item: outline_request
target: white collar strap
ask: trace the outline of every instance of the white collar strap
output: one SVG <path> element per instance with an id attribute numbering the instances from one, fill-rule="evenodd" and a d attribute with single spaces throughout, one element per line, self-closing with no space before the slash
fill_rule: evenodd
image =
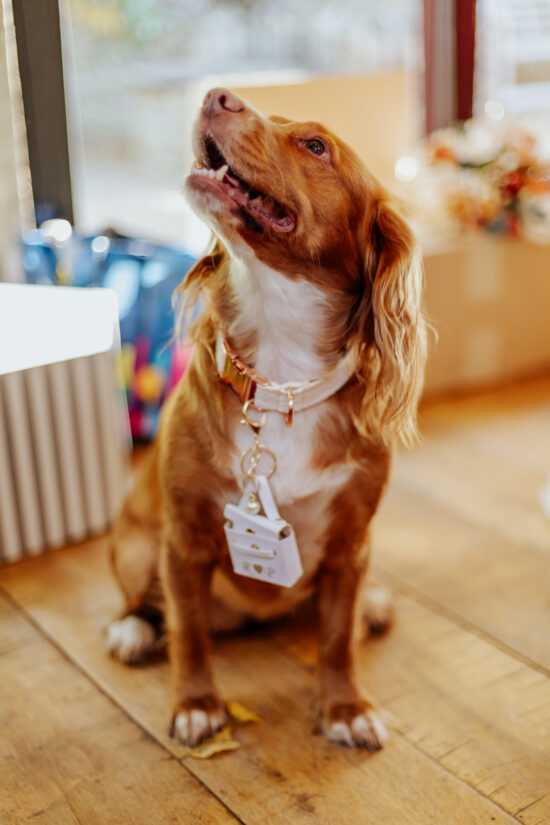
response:
<path id="1" fill-rule="evenodd" d="M 292 423 L 292 414 L 313 406 L 327 399 L 345 385 L 354 372 L 355 354 L 352 350 L 341 359 L 333 370 L 322 378 L 301 382 L 289 382 L 282 384 L 271 382 L 255 370 L 244 363 L 220 335 L 216 343 L 216 363 L 219 376 L 222 381 L 232 387 L 244 404 L 251 402 L 258 411 L 275 411 L 287 415 L 288 424 Z"/>

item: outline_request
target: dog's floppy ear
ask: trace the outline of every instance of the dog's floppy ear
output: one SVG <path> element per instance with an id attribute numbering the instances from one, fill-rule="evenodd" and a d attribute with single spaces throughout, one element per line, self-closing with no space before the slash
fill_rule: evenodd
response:
<path id="1" fill-rule="evenodd" d="M 176 294 L 189 291 L 194 291 L 198 286 L 199 290 L 205 280 L 214 271 L 218 269 L 227 253 L 221 242 L 216 235 L 212 235 L 208 251 L 203 257 L 197 261 L 189 271 L 181 285 L 177 287 Z"/>
<path id="2" fill-rule="evenodd" d="M 362 363 L 362 374 L 365 384 L 362 414 L 363 427 L 368 431 L 377 431 L 388 443 L 396 437 L 408 445 L 416 438 L 416 407 L 422 383 L 426 349 L 425 325 L 421 310 L 422 270 L 419 252 L 410 229 L 382 197 L 370 211 L 367 219 L 364 260 L 364 290 L 356 316 L 356 329 L 363 352 Z"/>
<path id="3" fill-rule="evenodd" d="M 189 337 L 193 339 L 194 335 L 193 312 L 199 298 L 201 290 L 207 281 L 212 281 L 215 273 L 223 278 L 224 265 L 228 258 L 227 251 L 217 236 L 213 235 L 208 252 L 194 264 L 187 274 L 183 282 L 173 292 L 173 304 L 181 303 L 177 313 L 176 332 L 179 337 Z"/>

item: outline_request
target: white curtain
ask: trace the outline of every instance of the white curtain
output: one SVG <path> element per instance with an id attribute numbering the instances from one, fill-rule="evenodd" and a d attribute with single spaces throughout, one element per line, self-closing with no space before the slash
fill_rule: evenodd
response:
<path id="1" fill-rule="evenodd" d="M 8 78 L 8 67 L 9 51 L 6 40 L 6 24 L 9 28 L 10 20 L 6 11 L 5 19 L 2 13 L 2 4 L 0 0 L 0 281 L 20 279 L 21 267 L 18 245 L 20 226 L 20 214 L 16 168 L 16 130 L 14 122 L 12 100 Z"/>

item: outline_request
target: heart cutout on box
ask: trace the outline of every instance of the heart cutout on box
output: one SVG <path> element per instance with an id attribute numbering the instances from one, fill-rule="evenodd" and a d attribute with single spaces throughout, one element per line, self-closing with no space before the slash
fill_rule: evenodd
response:
<path id="1" fill-rule="evenodd" d="M 263 566 L 259 564 L 254 564 L 253 566 L 255 571 L 259 574 L 261 574 L 263 570 Z"/>

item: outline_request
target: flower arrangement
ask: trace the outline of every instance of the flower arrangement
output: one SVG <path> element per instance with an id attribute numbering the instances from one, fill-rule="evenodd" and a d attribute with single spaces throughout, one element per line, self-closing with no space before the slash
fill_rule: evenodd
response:
<path id="1" fill-rule="evenodd" d="M 539 243 L 550 243 L 550 163 L 538 155 L 536 139 L 520 126 L 510 124 L 498 127 L 487 122 L 473 119 L 459 126 L 434 132 L 423 143 L 414 162 L 405 167 L 405 174 L 401 174 L 396 166 L 396 176 L 409 182 L 404 198 L 411 204 L 412 216 L 421 237 L 428 232 L 449 235 L 466 230 L 479 229 L 495 234 L 526 238 Z"/>

